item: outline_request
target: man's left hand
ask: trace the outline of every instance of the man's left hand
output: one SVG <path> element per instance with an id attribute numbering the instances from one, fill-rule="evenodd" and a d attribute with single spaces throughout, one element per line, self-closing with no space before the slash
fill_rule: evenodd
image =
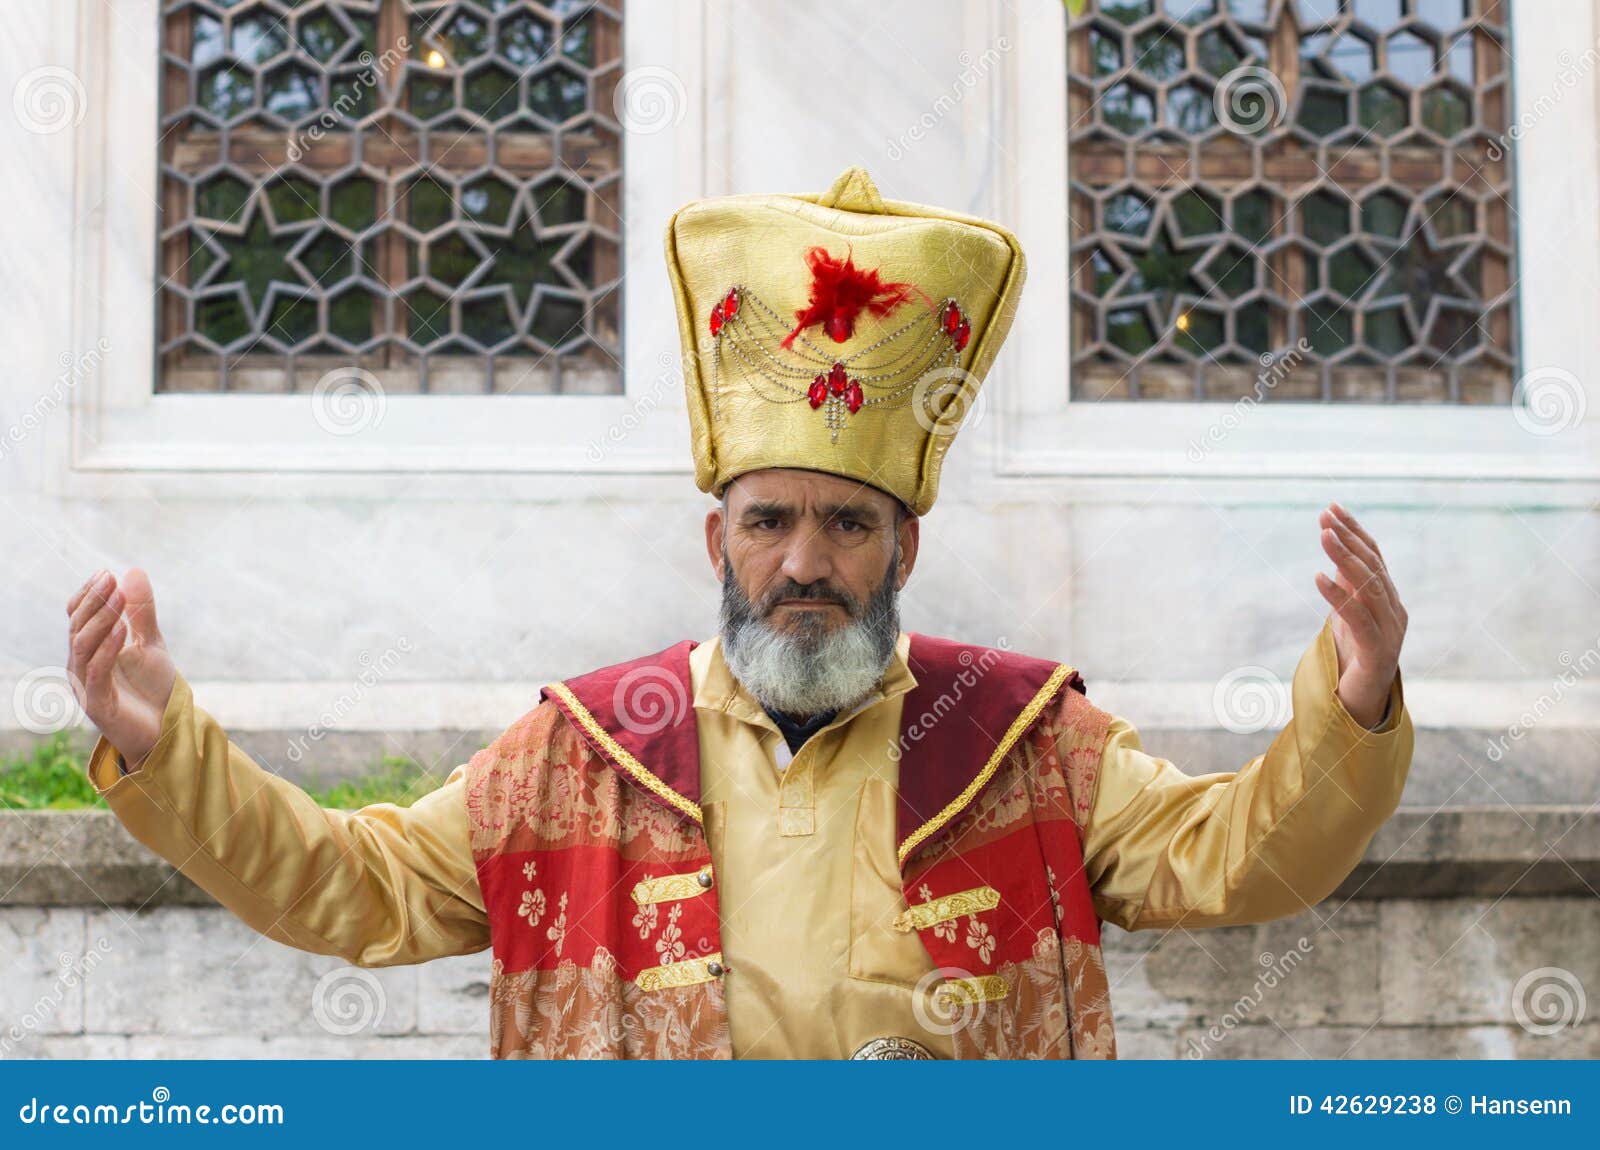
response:
<path id="1" fill-rule="evenodd" d="M 1337 693 L 1348 714 L 1370 729 L 1380 725 L 1398 666 L 1398 660 L 1407 624 L 1407 615 L 1374 539 L 1341 504 L 1333 503 L 1320 514 L 1322 548 L 1337 567 L 1335 579 L 1319 571 L 1315 577 L 1318 590 L 1333 608 L 1332 625 L 1340 670 Z"/>

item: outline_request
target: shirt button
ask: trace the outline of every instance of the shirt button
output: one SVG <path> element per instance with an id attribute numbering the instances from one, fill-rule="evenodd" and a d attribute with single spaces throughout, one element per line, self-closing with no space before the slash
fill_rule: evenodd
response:
<path id="1" fill-rule="evenodd" d="M 713 879 L 709 870 L 702 870 L 697 874 L 696 879 L 700 887 L 708 889 L 713 885 Z"/>
<path id="2" fill-rule="evenodd" d="M 707 963 L 707 972 L 713 977 L 721 977 L 724 972 L 724 968 L 722 964 L 715 961 Z"/>

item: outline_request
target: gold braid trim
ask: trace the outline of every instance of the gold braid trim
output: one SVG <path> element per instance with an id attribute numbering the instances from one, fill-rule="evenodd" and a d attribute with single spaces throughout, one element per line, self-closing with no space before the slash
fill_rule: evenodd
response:
<path id="1" fill-rule="evenodd" d="M 1014 745 L 1037 718 L 1044 707 L 1073 672 L 1073 667 L 1062 664 L 1057 666 L 1045 683 L 1014 720 L 980 772 L 957 797 L 935 816 L 909 835 L 898 851 L 898 860 L 902 866 L 912 852 L 930 836 L 934 834 L 972 802 L 997 771 L 999 766 Z"/>
<path id="2" fill-rule="evenodd" d="M 1005 977 L 998 975 L 981 976 L 946 980 L 939 984 L 937 993 L 953 1006 L 964 1006 L 1005 999 L 1010 989 Z"/>
<path id="3" fill-rule="evenodd" d="M 661 799 L 699 823 L 704 821 L 701 807 L 676 791 L 648 769 L 618 743 L 598 722 L 564 683 L 552 682 L 544 688 L 560 698 L 580 725 L 634 780 Z"/>
<path id="4" fill-rule="evenodd" d="M 636 986 L 644 992 L 693 985 L 714 980 L 721 975 L 721 953 L 717 952 L 695 959 L 644 969 L 635 979 Z"/>
<path id="5" fill-rule="evenodd" d="M 996 908 L 1001 898 L 996 888 L 985 886 L 951 894 L 928 902 L 912 905 L 893 920 L 893 928 L 903 933 L 922 929 L 956 918 L 973 915 Z"/>
<path id="6" fill-rule="evenodd" d="M 668 901 L 680 900 L 702 895 L 713 885 L 711 868 L 709 866 L 699 871 L 653 877 L 638 882 L 631 891 L 634 902 L 640 906 Z"/>

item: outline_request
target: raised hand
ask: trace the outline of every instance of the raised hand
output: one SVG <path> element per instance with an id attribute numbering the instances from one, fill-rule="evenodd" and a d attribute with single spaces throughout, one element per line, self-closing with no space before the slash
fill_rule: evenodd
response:
<path id="1" fill-rule="evenodd" d="M 1398 666 L 1398 660 L 1407 624 L 1407 615 L 1374 539 L 1341 504 L 1333 503 L 1320 516 L 1322 547 L 1337 568 L 1335 579 L 1319 571 L 1315 577 L 1318 590 L 1333 608 L 1332 624 L 1340 670 L 1337 694 L 1352 718 L 1370 728 L 1380 724 Z"/>
<path id="2" fill-rule="evenodd" d="M 159 738 L 163 714 L 176 678 L 176 669 L 159 631 L 150 581 L 143 569 L 131 568 L 120 584 L 108 570 L 94 575 L 66 605 L 70 621 L 70 651 L 68 667 L 80 705 L 97 728 L 121 754 L 129 771 L 137 769 Z"/>

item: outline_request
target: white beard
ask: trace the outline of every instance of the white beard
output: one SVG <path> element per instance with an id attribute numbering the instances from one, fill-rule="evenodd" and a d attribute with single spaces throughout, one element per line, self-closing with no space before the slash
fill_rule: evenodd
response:
<path id="1" fill-rule="evenodd" d="M 893 656 L 899 629 L 896 589 L 893 580 L 898 561 L 898 552 L 884 581 L 863 609 L 857 603 L 847 604 L 853 616 L 849 623 L 821 635 L 810 624 L 793 631 L 772 628 L 767 618 L 757 613 L 739 586 L 726 559 L 721 629 L 722 654 L 735 677 L 765 707 L 797 718 L 847 710 L 867 697 L 878 685 Z"/>

